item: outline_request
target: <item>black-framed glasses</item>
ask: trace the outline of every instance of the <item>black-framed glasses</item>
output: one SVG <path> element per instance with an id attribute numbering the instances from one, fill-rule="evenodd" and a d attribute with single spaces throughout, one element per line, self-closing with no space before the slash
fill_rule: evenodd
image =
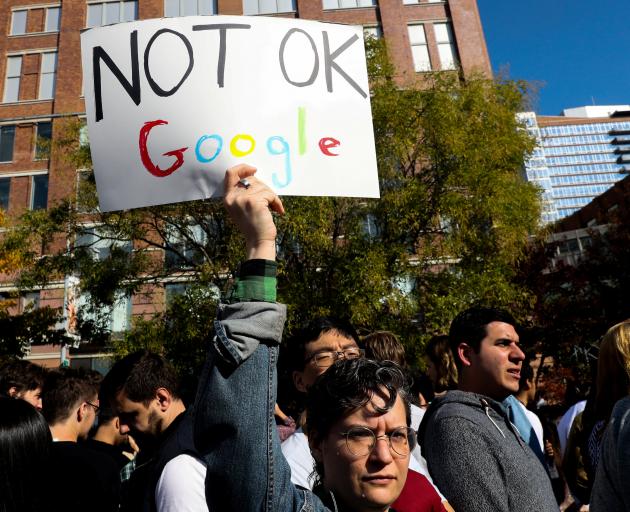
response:
<path id="1" fill-rule="evenodd" d="M 340 351 L 324 351 L 313 354 L 305 360 L 305 364 L 313 361 L 316 366 L 324 368 L 330 367 L 333 364 L 340 359 L 355 359 L 364 357 L 365 351 L 356 347 L 351 347 Z"/>
<path id="2" fill-rule="evenodd" d="M 416 445 L 416 433 L 412 428 L 406 427 L 400 427 L 393 430 L 389 433 L 378 436 L 368 427 L 356 426 L 351 428 L 346 432 L 339 433 L 345 437 L 347 447 L 350 453 L 356 456 L 362 456 L 369 455 L 374 448 L 377 440 L 383 438 L 387 439 L 390 448 L 397 456 L 407 456 Z"/>
<path id="3" fill-rule="evenodd" d="M 86 404 L 90 406 L 94 409 L 95 414 L 98 414 L 100 409 L 100 408 L 98 405 L 94 404 L 89 401 L 85 401 Z"/>

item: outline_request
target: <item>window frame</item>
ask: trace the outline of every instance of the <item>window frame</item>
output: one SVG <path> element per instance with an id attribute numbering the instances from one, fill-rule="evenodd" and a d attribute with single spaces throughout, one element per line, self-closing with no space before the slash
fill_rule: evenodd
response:
<path id="1" fill-rule="evenodd" d="M 25 54 L 16 54 L 12 55 L 7 55 L 6 62 L 5 76 L 4 83 L 3 95 L 3 99 L 2 103 L 16 103 L 20 101 L 20 91 L 22 71 L 23 59 Z M 9 89 L 8 85 L 10 80 L 17 80 L 17 86 L 16 97 L 7 98 L 7 92 Z M 19 66 L 18 64 L 17 74 L 14 73 L 17 71 L 12 71 L 13 74 L 10 75 L 10 67 L 9 63 L 11 59 L 19 59 Z"/>
<path id="2" fill-rule="evenodd" d="M 33 160 L 38 161 L 43 161 L 48 160 L 50 156 L 50 143 L 52 140 L 52 132 L 53 128 L 52 124 L 52 120 L 46 120 L 42 121 L 35 122 L 35 128 L 34 151 Z M 50 137 L 42 137 L 40 134 L 40 125 L 50 125 Z M 40 147 L 40 139 L 44 139 L 49 140 L 48 147 Z"/>
<path id="3" fill-rule="evenodd" d="M 434 66 L 429 49 L 429 44 L 427 39 L 426 22 L 413 22 L 407 24 L 407 30 L 414 71 L 417 73 L 422 73 L 431 72 L 434 68 Z M 425 69 L 418 69 L 418 64 L 416 60 L 416 55 L 414 51 L 414 47 L 420 48 L 424 48 L 426 55 L 426 63 L 428 67 Z M 420 43 L 415 41 L 410 30 L 413 27 L 420 27 L 422 31 L 424 41 Z"/>
<path id="4" fill-rule="evenodd" d="M 138 19 L 139 0 L 102 0 L 98 1 L 90 1 L 86 3 L 85 28 L 94 28 L 119 23 L 124 22 L 137 21 Z M 110 23 L 106 23 L 106 9 L 103 7 L 108 4 L 118 4 L 119 7 L 118 12 L 118 20 Z M 90 6 L 95 6 L 97 5 L 101 5 L 100 23 L 96 24 L 90 24 L 89 20 Z M 132 19 L 125 19 L 125 4 L 131 4 L 135 4 L 135 17 Z"/>
<path id="5" fill-rule="evenodd" d="M 60 31 L 62 8 L 61 3 L 56 3 L 52 4 L 38 4 L 30 6 L 19 6 L 11 8 L 11 21 L 9 29 L 9 36 L 19 37 L 42 34 L 57 33 Z M 43 30 L 31 32 L 28 31 L 28 25 L 29 11 L 38 10 L 43 10 Z M 24 31 L 19 33 L 14 33 L 14 16 L 16 12 L 25 12 Z M 56 28 L 51 30 L 48 29 L 50 17 L 49 10 L 57 10 L 58 14 L 56 24 Z"/>
<path id="6" fill-rule="evenodd" d="M 297 0 L 284 0 L 290 2 L 292 7 L 289 11 L 283 8 L 281 10 L 278 6 L 278 2 L 284 1 L 282 0 L 269 0 L 275 2 L 276 8 L 275 10 L 261 10 L 261 6 L 260 4 L 262 0 L 242 0 L 243 15 L 256 15 L 279 14 L 297 12 Z M 249 8 L 249 4 L 254 2 L 257 4 L 257 8 L 253 10 Z"/>
<path id="7" fill-rule="evenodd" d="M 195 0 L 197 5 L 196 14 L 181 14 L 186 1 L 187 0 L 171 0 L 178 3 L 178 14 L 174 15 L 167 14 L 167 10 L 166 6 L 167 0 L 163 0 L 163 4 L 164 8 L 163 12 L 165 18 L 176 17 L 181 17 L 199 15 L 217 15 L 218 11 L 217 0 L 208 0 L 210 7 L 211 12 L 207 13 L 200 12 L 201 3 L 205 0 Z"/>
<path id="8" fill-rule="evenodd" d="M 46 172 L 34 173 L 30 175 L 30 189 L 29 206 L 29 210 L 33 211 L 38 210 L 44 210 L 48 208 L 48 202 L 49 180 L 49 174 L 46 170 Z M 35 208 L 36 191 L 36 180 L 43 177 L 47 178 L 46 179 L 46 186 L 45 205 Z"/>
<path id="9" fill-rule="evenodd" d="M 15 143 L 15 137 L 16 125 L 10 124 L 0 125 L 0 163 L 9 163 L 13 162 L 13 158 Z M 3 152 L 5 152 L 3 148 L 4 138 L 6 137 L 5 132 L 9 128 L 11 128 L 11 147 L 10 151 L 11 159 L 7 160 L 2 159 Z"/>
<path id="10" fill-rule="evenodd" d="M 434 22 L 432 23 L 438 56 L 440 63 L 440 70 L 449 71 L 453 71 L 458 69 L 460 65 L 454 34 L 452 27 L 452 23 L 448 20 Z M 452 67 L 446 67 L 443 63 L 442 53 L 441 49 L 447 47 L 448 45 Z M 447 36 L 447 40 L 442 40 L 438 39 L 438 32 L 437 28 L 442 26 L 444 27 Z"/>
<path id="11" fill-rule="evenodd" d="M 50 100 L 54 99 L 56 91 L 56 87 L 58 64 L 58 50 L 56 49 L 53 51 L 41 51 L 38 85 L 38 100 Z M 43 89 L 44 80 L 43 82 L 44 75 L 48 76 L 52 75 L 51 93 L 50 97 L 42 97 Z M 44 71 L 44 63 L 47 55 L 54 55 L 53 71 Z"/>
<path id="12" fill-rule="evenodd" d="M 357 5 L 352 6 L 341 6 L 340 2 L 344 0 L 322 0 L 322 10 L 324 11 L 344 9 L 350 9 L 373 8 L 378 7 L 378 0 L 351 0 Z M 326 6 L 326 2 L 334 2 L 338 5 L 336 7 Z M 367 1 L 371 2 L 371 5 L 358 5 L 361 1 Z"/>
<path id="13" fill-rule="evenodd" d="M 6 209 L 4 206 L 0 201 L 0 206 L 4 211 L 8 211 L 10 207 L 11 188 L 11 177 L 0 176 L 0 190 L 1 188 L 1 184 L 4 183 L 8 183 L 6 194 Z"/>

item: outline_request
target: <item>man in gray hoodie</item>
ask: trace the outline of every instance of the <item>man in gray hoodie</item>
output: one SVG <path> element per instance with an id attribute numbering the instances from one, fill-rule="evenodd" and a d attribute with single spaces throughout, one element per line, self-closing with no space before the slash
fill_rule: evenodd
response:
<path id="1" fill-rule="evenodd" d="M 475 307 L 460 313 L 452 322 L 449 334 L 450 344 L 459 372 L 459 388 L 434 401 L 425 414 L 418 436 L 433 480 L 457 512 L 528 512 L 532 511 L 557 512 L 558 508 L 546 470 L 510 421 L 501 402 L 510 394 L 518 391 L 521 366 L 525 357 L 519 346 L 519 337 L 515 328 L 516 323 L 509 313 L 496 309 Z"/>

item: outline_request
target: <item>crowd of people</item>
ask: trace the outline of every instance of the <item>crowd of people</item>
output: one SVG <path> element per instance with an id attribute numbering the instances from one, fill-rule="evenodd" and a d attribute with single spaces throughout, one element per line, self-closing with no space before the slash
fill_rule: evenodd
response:
<path id="1" fill-rule="evenodd" d="M 426 346 L 427 376 L 409 370 L 403 345 L 392 332 L 377 331 L 361 339 L 350 322 L 330 317 L 316 317 L 282 344 L 286 308 L 276 301 L 275 227 L 272 212 L 285 213 L 279 197 L 254 177 L 254 169 L 241 164 L 226 172 L 224 201 L 229 214 L 245 237 L 247 258 L 229 295 L 220 304 L 195 399 L 186 404 L 173 368 L 161 355 L 145 351 L 130 354 L 114 364 L 104 379 L 98 372 L 67 368 L 47 371 L 25 360 L 10 361 L 0 368 L 0 512 L 61 511 L 260 511 L 408 512 L 431 511 L 557 511 L 561 510 L 630 511 L 630 321 L 611 327 L 600 343 L 597 377 L 588 400 L 569 405 L 562 416 L 536 409 L 536 371 L 519 344 L 519 325 L 508 311 L 475 306 L 459 313 L 452 321 L 448 335 L 434 337 Z M 283 386 L 292 387 L 290 411 L 278 406 L 278 360 Z"/>

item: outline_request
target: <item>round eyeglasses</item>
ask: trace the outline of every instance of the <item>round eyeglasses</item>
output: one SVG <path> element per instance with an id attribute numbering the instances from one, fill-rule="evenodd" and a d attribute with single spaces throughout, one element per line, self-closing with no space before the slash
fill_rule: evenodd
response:
<path id="1" fill-rule="evenodd" d="M 370 454 L 374 447 L 377 440 L 383 438 L 387 439 L 390 449 L 396 454 L 400 456 L 407 456 L 416 445 L 416 433 L 412 428 L 406 427 L 400 427 L 395 429 L 389 433 L 378 436 L 369 428 L 360 426 L 350 428 L 347 432 L 339 433 L 345 437 L 347 447 L 350 453 L 356 456 L 364 456 Z"/>
<path id="2" fill-rule="evenodd" d="M 313 361 L 317 367 L 328 368 L 338 360 L 341 359 L 356 359 L 362 357 L 364 357 L 365 351 L 356 347 L 352 347 L 339 351 L 326 351 L 313 354 L 305 360 L 305 364 Z"/>

